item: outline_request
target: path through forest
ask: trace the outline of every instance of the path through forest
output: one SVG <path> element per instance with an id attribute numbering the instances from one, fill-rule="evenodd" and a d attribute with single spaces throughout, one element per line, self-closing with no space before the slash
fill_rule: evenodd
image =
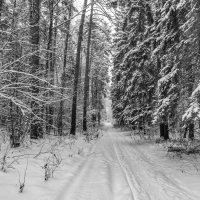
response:
<path id="1" fill-rule="evenodd" d="M 155 162 L 145 153 L 141 150 L 141 146 L 145 146 L 145 144 L 138 143 L 132 139 L 126 132 L 121 132 L 118 130 L 112 128 L 108 124 L 105 128 L 104 135 L 99 140 L 93 148 L 90 156 L 86 158 L 72 181 L 66 185 L 58 196 L 56 200 L 196 200 L 200 198 L 197 193 L 193 192 L 183 184 L 173 177 L 173 173 L 165 173 L 160 164 Z"/>

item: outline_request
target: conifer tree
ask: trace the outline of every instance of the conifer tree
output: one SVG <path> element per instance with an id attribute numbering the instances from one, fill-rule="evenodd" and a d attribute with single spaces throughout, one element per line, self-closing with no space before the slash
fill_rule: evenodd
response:
<path id="1" fill-rule="evenodd" d="M 83 36 L 83 28 L 85 19 L 85 15 L 87 6 L 87 0 L 84 0 L 84 3 L 82 13 L 79 29 L 78 38 L 77 48 L 76 57 L 76 62 L 74 78 L 73 98 L 72 103 L 71 123 L 71 127 L 70 134 L 75 135 L 76 133 L 76 119 L 77 103 L 78 85 L 80 69 L 80 60 L 81 48 Z"/>
<path id="2" fill-rule="evenodd" d="M 87 46 L 86 63 L 85 75 L 84 90 L 84 97 L 83 114 L 83 131 L 87 131 L 87 108 L 89 92 L 89 85 L 90 77 L 89 79 L 90 73 L 90 54 L 91 44 L 92 28 L 93 16 L 94 0 L 91 0 L 91 9 L 89 25 L 88 36 Z"/>

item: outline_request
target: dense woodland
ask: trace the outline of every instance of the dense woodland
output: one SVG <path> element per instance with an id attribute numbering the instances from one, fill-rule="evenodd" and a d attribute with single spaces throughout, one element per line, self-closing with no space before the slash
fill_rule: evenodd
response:
<path id="1" fill-rule="evenodd" d="M 104 97 L 108 94 L 107 90 L 109 86 L 109 70 L 113 64 L 111 95 L 114 119 L 118 125 L 141 131 L 145 134 L 152 128 L 160 128 L 160 136 L 166 139 L 175 134 L 193 139 L 199 128 L 199 64 L 200 42 L 200 2 L 196 0 L 141 0 L 133 1 L 129 0 L 107 1 L 98 0 L 84 1 L 83 8 L 79 9 L 75 6 L 75 0 L 0 0 L 0 7 L 0 99 L 0 116 L 2 126 L 7 128 L 12 146 L 18 146 L 28 136 L 33 139 L 41 138 L 48 134 L 59 135 L 76 134 L 76 130 L 86 132 L 100 124 L 104 107 Z"/>
<path id="2" fill-rule="evenodd" d="M 0 199 L 5 200 L 40 200 L 106 200 L 136 200 L 200 200 L 200 60 L 200 0 L 0 0 Z"/>
<path id="3" fill-rule="evenodd" d="M 192 139 L 198 134 L 199 124 L 199 115 L 200 67 L 200 0 L 152 0 L 123 1 L 113 2 L 113 6 L 116 8 L 117 18 L 114 39 L 115 49 L 113 75 L 112 97 L 113 105 L 113 112 L 117 123 L 121 126 L 126 126 L 134 130 L 139 130 L 145 134 L 153 127 L 160 129 L 160 136 L 166 140 L 175 135 L 182 138 L 188 137 Z"/>
<path id="4" fill-rule="evenodd" d="M 46 135 L 75 135 L 77 127 L 79 131 L 88 131 L 100 123 L 103 110 L 104 98 L 109 80 L 108 70 L 111 65 L 110 57 L 111 47 L 111 35 L 110 26 L 107 20 L 100 16 L 107 16 L 104 10 L 103 1 L 85 0 L 82 8 L 76 8 L 74 0 L 0 0 L 0 111 L 1 125 L 7 128 L 9 133 L 11 146 L 16 148 L 28 136 L 33 139 L 43 138 Z"/>

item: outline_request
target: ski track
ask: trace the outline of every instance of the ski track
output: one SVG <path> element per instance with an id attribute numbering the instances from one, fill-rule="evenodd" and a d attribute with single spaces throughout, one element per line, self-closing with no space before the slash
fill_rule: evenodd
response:
<path id="1" fill-rule="evenodd" d="M 82 161 L 80 166 L 71 181 L 66 183 L 65 187 L 62 190 L 56 200 L 199 200 L 200 198 L 191 193 L 191 192 L 177 183 L 174 178 L 166 174 L 147 156 L 137 147 L 137 143 L 134 143 L 131 138 L 116 130 L 108 127 L 105 131 L 104 135 L 91 150 L 92 153 Z"/>

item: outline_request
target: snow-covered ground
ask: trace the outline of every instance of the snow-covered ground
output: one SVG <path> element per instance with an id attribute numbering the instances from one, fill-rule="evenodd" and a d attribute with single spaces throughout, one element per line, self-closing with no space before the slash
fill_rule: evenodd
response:
<path id="1" fill-rule="evenodd" d="M 89 142 L 85 140 L 85 137 L 78 137 L 77 139 L 61 138 L 53 137 L 49 137 L 38 141 L 33 141 L 33 144 L 28 143 L 22 147 L 14 149 L 10 149 L 8 143 L 1 143 L 2 141 L 0 139 L 0 144 L 1 148 L 0 155 L 0 200 L 51 200 L 56 199 L 59 193 L 67 183 L 70 185 L 70 182 L 73 176 L 78 173 L 79 169 L 82 164 L 90 155 L 91 150 L 90 150 L 95 142 L 95 139 Z M 25 185 L 23 193 L 19 193 L 20 183 L 22 184 L 24 181 L 24 174 L 25 176 Z M 45 175 L 48 180 L 45 182 Z M 2 158 L 6 155 L 5 159 Z M 6 159 L 6 162 L 2 161 Z M 52 177 L 52 171 L 54 172 Z"/>
<path id="2" fill-rule="evenodd" d="M 47 145 L 43 147 L 41 155 L 35 156 L 40 150 L 43 144 L 33 144 L 32 147 L 25 150 L 26 154 L 13 165 L 14 168 L 9 168 L 6 173 L 1 171 L 0 174 L 0 199 L 5 200 L 73 200 L 200 200 L 200 157 L 193 155 L 180 157 L 173 154 L 167 154 L 162 145 L 156 144 L 147 140 L 135 140 L 131 138 L 129 132 L 122 132 L 113 128 L 107 124 L 104 128 L 104 134 L 96 142 L 88 143 L 81 140 L 74 140 L 75 144 L 69 144 L 69 140 L 53 145 Z M 45 182 L 44 179 L 44 169 L 42 168 L 51 154 L 50 152 L 54 152 L 58 158 L 62 158 L 62 161 L 54 173 L 54 177 Z M 22 178 L 27 164 L 28 163 L 25 186 L 23 193 L 19 193 L 18 170 Z M 48 140 L 52 144 L 56 141 Z M 23 149 L 18 155 L 24 151 Z"/>

